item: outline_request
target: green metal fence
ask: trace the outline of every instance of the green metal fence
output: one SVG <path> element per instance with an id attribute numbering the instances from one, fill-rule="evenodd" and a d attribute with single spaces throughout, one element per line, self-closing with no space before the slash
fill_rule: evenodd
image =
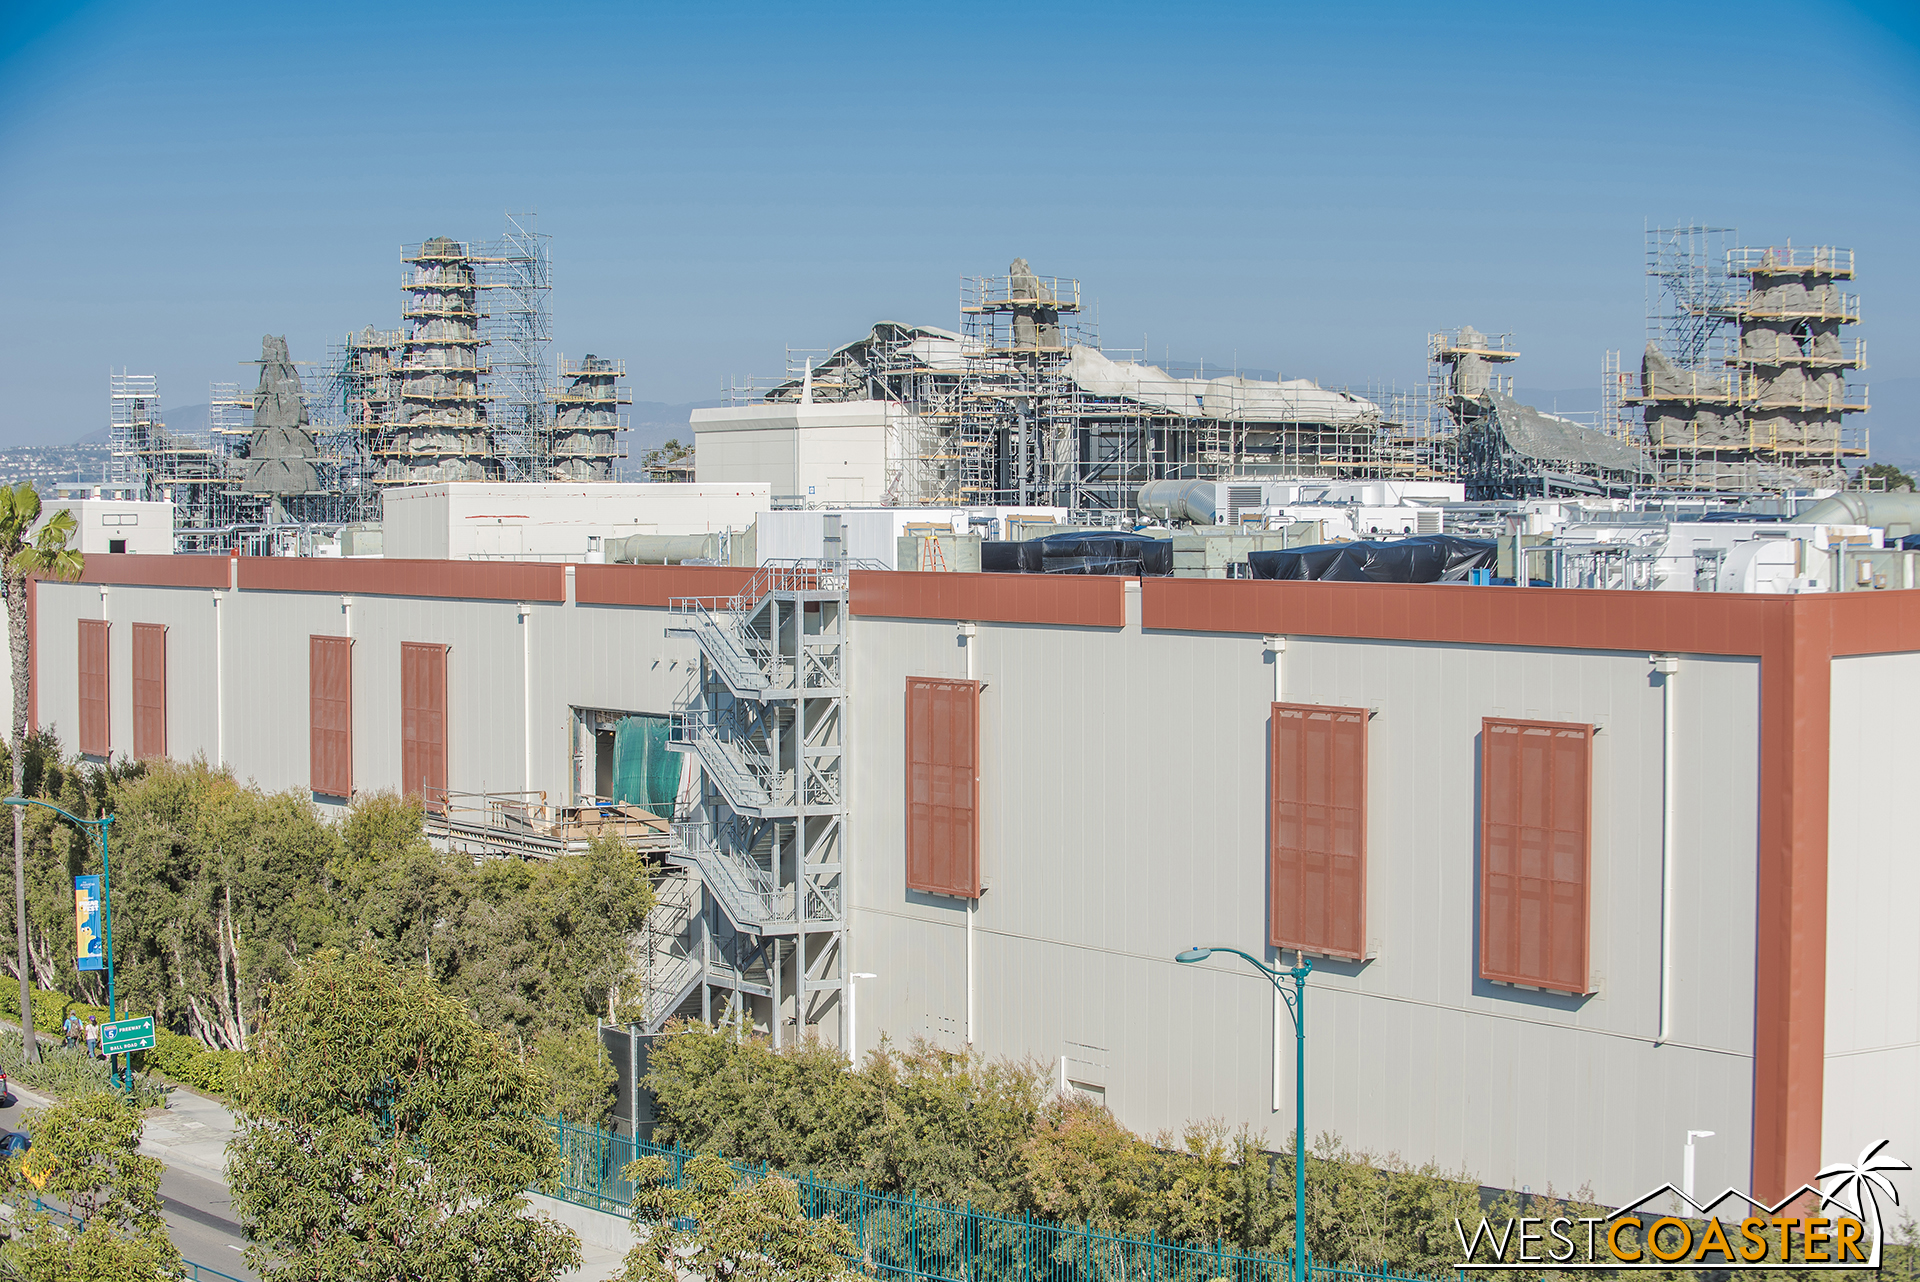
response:
<path id="1" fill-rule="evenodd" d="M 832 1217 L 853 1231 L 859 1263 L 878 1276 L 934 1282 L 1266 1282 L 1289 1282 L 1290 1270 L 1286 1257 L 1214 1244 L 1210 1246 L 1109 1234 L 1093 1228 L 1024 1216 L 1016 1218 L 901 1195 L 883 1194 L 802 1174 L 796 1176 L 802 1208 L 810 1218 Z M 656 1155 L 667 1159 L 677 1186 L 691 1153 L 599 1130 L 553 1121 L 565 1168 L 559 1182 L 547 1191 L 564 1200 L 599 1211 L 626 1215 L 634 1192 L 620 1171 L 635 1158 Z M 1382 1273 L 1314 1267 L 1311 1282 L 1429 1282 Z M 735 1163 L 736 1172 L 759 1179 L 770 1171 Z"/>

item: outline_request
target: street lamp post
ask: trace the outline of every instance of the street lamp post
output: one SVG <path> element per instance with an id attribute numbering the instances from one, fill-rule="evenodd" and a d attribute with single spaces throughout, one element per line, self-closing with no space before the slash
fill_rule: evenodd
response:
<path id="1" fill-rule="evenodd" d="M 0 801 L 11 807 L 38 806 L 49 810 L 80 826 L 97 830 L 101 842 L 103 866 L 102 879 L 102 930 L 107 979 L 109 1024 L 117 1021 L 113 963 L 113 949 L 111 928 L 109 827 L 114 815 L 108 814 L 96 820 L 83 819 L 59 807 L 37 799 L 17 796 L 8 796 Z M 113 1064 L 114 1057 L 109 1057 L 110 1075 L 117 1086 L 121 1083 L 119 1071 Z M 32 1020 L 31 1010 L 22 1012 L 23 1022 Z M 125 1084 L 131 1086 L 130 1055 Z"/>
<path id="2" fill-rule="evenodd" d="M 1306 1135 L 1304 1121 L 1305 1028 L 1304 1023 L 1305 982 L 1312 969 L 1312 960 L 1296 950 L 1296 966 L 1277 970 L 1240 949 L 1216 945 L 1207 947 L 1196 946 L 1178 954 L 1175 960 L 1185 965 L 1204 961 L 1215 951 L 1232 953 L 1245 960 L 1268 978 L 1287 1006 L 1296 1031 L 1295 1198 L 1294 1282 L 1310 1282 L 1306 1245 Z M 1291 991 L 1282 983 L 1291 980 Z"/>

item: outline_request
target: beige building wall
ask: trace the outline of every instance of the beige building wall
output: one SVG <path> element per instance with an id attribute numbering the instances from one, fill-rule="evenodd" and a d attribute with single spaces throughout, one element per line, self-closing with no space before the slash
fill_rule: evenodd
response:
<path id="1" fill-rule="evenodd" d="M 1592 1190 L 1621 1202 L 1674 1176 L 1686 1129 L 1718 1132 L 1699 1160 L 1703 1184 L 1744 1183 L 1750 1144 L 1758 664 L 1744 660 L 1684 659 L 1679 676 L 1678 931 L 1673 1040 L 1659 1043 L 1662 695 L 1644 655 L 1291 638 L 1280 660 L 1287 700 L 1370 706 L 1368 935 L 1378 955 L 1366 963 L 1320 962 L 1309 984 L 1308 1126 L 1357 1148 L 1440 1165 L 1498 1186 Z M 1266 733 L 1277 673 L 1259 637 L 982 624 L 970 644 L 982 694 L 982 846 L 989 888 L 973 913 L 975 1044 L 988 1054 L 1031 1058 L 1100 1093 L 1125 1124 L 1149 1133 L 1216 1116 L 1282 1145 L 1293 1124 L 1292 1029 L 1264 979 L 1232 957 L 1181 967 L 1172 955 L 1197 942 L 1266 952 Z M 878 974 L 861 986 L 861 1045 L 925 1035 L 954 1046 L 965 1036 L 967 911 L 962 903 L 904 889 L 904 678 L 969 675 L 954 623 L 856 620 L 849 968 Z M 1575 999 L 1476 979 L 1478 736 L 1483 715 L 1596 723 L 1591 996 Z"/>
<path id="2" fill-rule="evenodd" d="M 1850 1160 L 1871 1143 L 1890 1139 L 1888 1153 L 1911 1161 L 1920 1143 L 1920 965 L 1920 831 L 1913 819 L 1912 731 L 1920 722 L 1920 654 L 1843 657 L 1833 661 L 1826 1028 L 1822 1154 L 1827 1162 Z"/>

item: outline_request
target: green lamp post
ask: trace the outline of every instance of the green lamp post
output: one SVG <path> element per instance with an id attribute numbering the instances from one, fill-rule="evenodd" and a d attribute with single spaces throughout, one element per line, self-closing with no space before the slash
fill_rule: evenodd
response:
<path id="1" fill-rule="evenodd" d="M 1238 955 L 1268 978 L 1286 1005 L 1296 1030 L 1295 1198 L 1294 1217 L 1295 1221 L 1293 1270 L 1295 1282 L 1310 1282 L 1305 1233 L 1306 1207 L 1306 1137 L 1304 1121 L 1305 1028 L 1304 1023 L 1305 982 L 1312 969 L 1312 960 L 1296 951 L 1296 966 L 1277 970 L 1238 948 L 1219 946 L 1195 946 L 1176 955 L 1176 962 L 1188 964 L 1204 961 L 1215 951 Z M 1284 982 L 1291 980 L 1291 992 Z"/>
<path id="2" fill-rule="evenodd" d="M 109 1024 L 117 1020 L 113 963 L 113 949 L 111 928 L 109 828 L 114 815 L 108 814 L 97 820 L 83 819 L 59 807 L 37 799 L 17 796 L 8 796 L 2 799 L 7 806 L 37 806 L 52 811 L 79 826 L 97 830 L 102 848 L 102 923 L 108 994 Z M 129 1055 L 124 1083 L 119 1069 L 110 1057 L 110 1073 L 116 1085 L 131 1086 L 131 1059 Z M 22 1011 L 23 1020 L 32 1019 L 31 1011 Z"/>

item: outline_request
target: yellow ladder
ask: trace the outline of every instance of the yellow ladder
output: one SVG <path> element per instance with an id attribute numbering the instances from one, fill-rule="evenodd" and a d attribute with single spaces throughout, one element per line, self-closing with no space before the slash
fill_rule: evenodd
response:
<path id="1" fill-rule="evenodd" d="M 930 534 L 923 536 L 919 569 L 923 571 L 935 570 L 945 572 L 947 568 L 938 536 Z"/>

